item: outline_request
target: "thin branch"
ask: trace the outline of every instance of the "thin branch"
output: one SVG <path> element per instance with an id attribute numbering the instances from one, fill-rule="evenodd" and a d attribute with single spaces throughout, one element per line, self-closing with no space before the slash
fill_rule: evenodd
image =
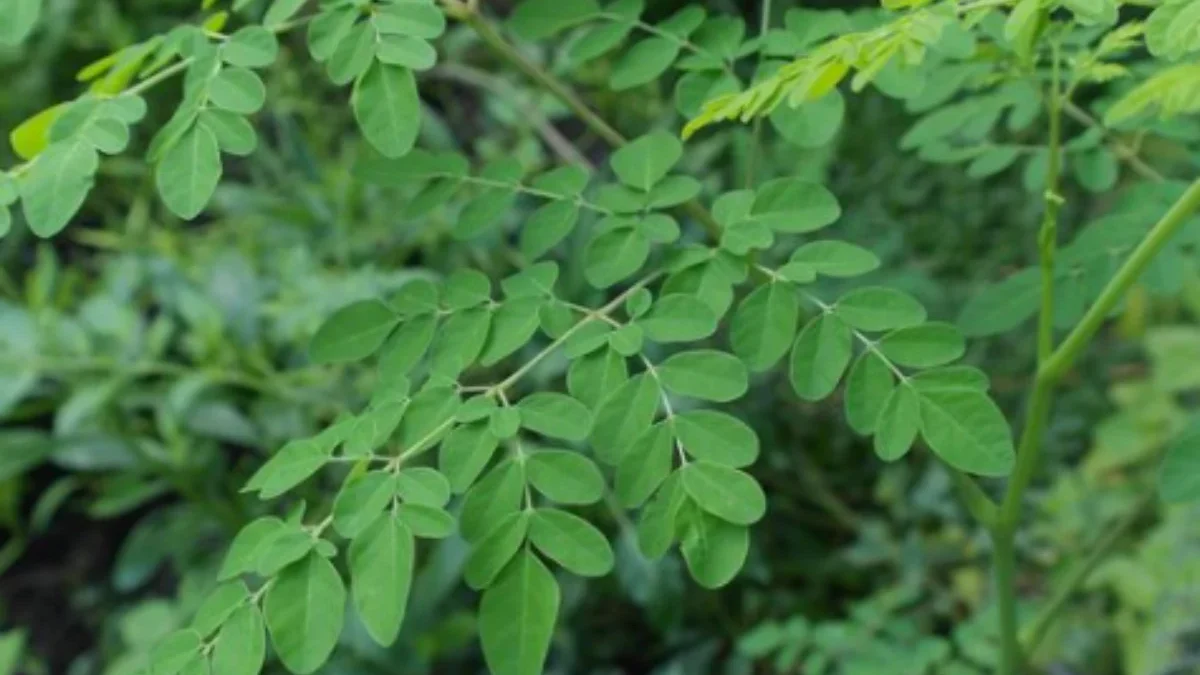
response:
<path id="1" fill-rule="evenodd" d="M 1077 564 L 1025 632 L 1022 642 L 1026 653 L 1032 653 L 1048 633 L 1050 628 L 1057 619 L 1073 595 L 1079 590 L 1099 564 L 1107 558 L 1114 548 L 1137 522 L 1154 504 L 1154 497 L 1143 497 L 1127 515 L 1096 542 L 1086 557 Z"/>
<path id="2" fill-rule="evenodd" d="M 1125 143 L 1099 121 L 1070 100 L 1064 100 L 1063 105 L 1063 112 L 1082 124 L 1100 131 L 1108 141 L 1110 146 L 1119 157 L 1128 163 L 1133 170 L 1145 178 L 1158 182 L 1164 182 L 1168 179 L 1159 171 L 1142 160 L 1137 150 Z"/>
<path id="3" fill-rule="evenodd" d="M 500 79 L 480 70 L 457 63 L 444 63 L 426 72 L 428 75 L 458 82 L 480 88 L 509 99 L 550 149 L 565 162 L 583 166 L 591 170 L 595 167 L 575 146 L 572 142 L 561 133 L 532 102 L 528 101 L 512 86 Z"/>

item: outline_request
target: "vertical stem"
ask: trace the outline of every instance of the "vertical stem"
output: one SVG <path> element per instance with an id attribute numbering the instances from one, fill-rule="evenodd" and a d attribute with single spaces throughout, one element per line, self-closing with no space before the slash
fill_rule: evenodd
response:
<path id="1" fill-rule="evenodd" d="M 1003 503 L 991 531 L 994 553 L 994 577 L 1001 642 L 1001 675 L 1017 675 L 1021 672 L 1023 658 L 1019 638 L 1016 611 L 1017 590 L 1015 584 L 1016 562 L 1015 534 L 1024 493 L 1032 477 L 1049 413 L 1054 387 L 1051 380 L 1042 376 L 1043 368 L 1054 352 L 1054 294 L 1058 215 L 1063 200 L 1059 193 L 1062 148 L 1061 135 L 1062 94 L 1060 46 L 1056 38 L 1052 43 L 1052 76 L 1047 96 L 1048 130 L 1048 167 L 1044 193 L 1045 207 L 1038 235 L 1038 247 L 1041 284 L 1037 339 L 1037 364 L 1039 373 L 1030 396 L 1029 411 L 1019 448 L 1019 456 Z"/>
<path id="2" fill-rule="evenodd" d="M 999 672 L 1003 675 L 1016 675 L 1021 672 L 1022 660 L 1017 628 L 1015 581 L 1015 573 L 1016 561 L 1014 535 L 1011 530 L 1001 530 L 993 533 L 992 539 L 993 545 L 995 591 L 997 595 L 1001 646 L 1001 659 Z"/>

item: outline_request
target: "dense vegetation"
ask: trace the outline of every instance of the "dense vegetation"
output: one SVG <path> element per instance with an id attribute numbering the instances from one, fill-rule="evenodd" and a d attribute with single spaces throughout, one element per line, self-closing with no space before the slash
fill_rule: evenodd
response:
<path id="1" fill-rule="evenodd" d="M 0 126 L 11 130 L 0 184 L 0 674 L 247 675 L 266 673 L 829 673 L 846 674 L 1187 673 L 1196 670 L 1200 427 L 1191 422 L 1200 364 L 1200 186 L 1196 174 L 1200 1 L 888 0 L 883 7 L 574 0 L 205 0 L 9 0 L 0 9 L 0 59 L 6 80 Z"/>

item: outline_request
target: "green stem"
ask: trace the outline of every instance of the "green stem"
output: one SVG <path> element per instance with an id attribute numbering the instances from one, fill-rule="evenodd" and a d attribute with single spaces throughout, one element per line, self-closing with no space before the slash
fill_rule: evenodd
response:
<path id="1" fill-rule="evenodd" d="M 1087 579 L 1100 563 L 1105 560 L 1115 546 L 1149 508 L 1155 503 L 1153 497 L 1144 497 L 1135 506 L 1120 522 L 1097 541 L 1085 559 L 1078 563 L 1026 631 L 1022 641 L 1025 653 L 1032 653 L 1040 643 L 1076 591 L 1085 583 Z"/>
<path id="2" fill-rule="evenodd" d="M 997 600 L 1001 641 L 1000 664 L 1000 673 L 1004 675 L 1016 675 L 1021 672 L 1022 658 L 1017 629 L 1015 581 L 1016 560 L 1014 534 L 1009 530 L 996 530 L 992 534 L 995 592 Z"/>
<path id="3" fill-rule="evenodd" d="M 750 150 L 746 168 L 746 188 L 753 188 L 755 184 L 755 174 L 761 150 L 761 140 L 763 121 L 761 116 L 754 119 L 751 133 Z M 772 6 L 772 0 L 762 0 L 760 11 L 759 39 L 764 39 L 770 27 Z M 764 60 L 761 52 L 758 64 L 760 69 Z"/>
<path id="4" fill-rule="evenodd" d="M 971 477 L 955 468 L 945 465 L 946 469 L 949 473 L 961 500 L 971 515 L 981 524 L 989 528 L 995 525 L 998 513 L 997 505 L 979 486 Z"/>

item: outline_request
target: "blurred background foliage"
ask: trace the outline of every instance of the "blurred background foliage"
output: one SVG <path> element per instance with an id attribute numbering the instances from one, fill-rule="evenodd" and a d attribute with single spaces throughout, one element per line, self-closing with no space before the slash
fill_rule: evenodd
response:
<path id="1" fill-rule="evenodd" d="M 370 391 L 363 370 L 310 367 L 303 356 L 308 338 L 324 316 L 351 300 L 391 292 L 408 280 L 472 265 L 500 276 L 515 264 L 505 249 L 452 241 L 447 216 L 406 212 L 413 195 L 360 185 L 348 169 L 363 147 L 340 93 L 325 90 L 313 64 L 295 49 L 273 66 L 259 152 L 230 165 L 207 221 L 182 224 L 158 204 L 146 165 L 131 155 L 103 163 L 98 188 L 73 226 L 52 243 L 38 242 L 19 227 L 0 245 L 0 674 L 134 675 L 149 644 L 185 621 L 214 578 L 214 569 L 232 533 L 265 507 L 237 491 L 250 473 L 285 440 L 309 434 Z M 959 675 L 985 673 L 994 653 L 987 614 L 987 540 L 958 505 L 946 474 L 920 453 L 886 466 L 842 423 L 837 404 L 802 404 L 781 380 L 757 387 L 738 412 L 763 435 L 765 452 L 755 472 L 770 494 L 769 519 L 755 528 L 750 562 L 737 581 L 719 592 L 703 592 L 686 581 L 675 556 L 651 563 L 638 554 L 628 521 L 609 518 L 618 556 L 616 575 L 564 587 L 565 620 L 556 637 L 552 673 Z M 1125 540 L 1100 568 L 1037 653 L 1038 665 L 1053 673 L 1164 675 L 1200 672 L 1200 511 L 1146 504 L 1164 446 L 1189 422 L 1200 387 L 1200 269 L 1185 251 L 1166 285 L 1139 287 L 1090 359 L 1068 382 L 1020 546 L 1028 595 L 1045 596 L 1082 550 L 1134 513 Z M 814 136 L 812 120 L 778 120 L 751 170 L 751 133 L 735 127 L 690 144 L 685 169 L 717 189 L 740 184 L 749 170 L 768 176 L 797 173 L 825 180 L 844 206 L 838 236 L 873 249 L 886 262 L 877 279 L 916 293 L 939 319 L 952 319 L 978 288 L 1028 264 L 1041 201 L 1019 165 L 980 179 L 898 147 L 914 118 L 901 102 L 868 92 L 827 114 L 824 132 Z M 515 155 L 529 170 L 563 160 L 601 165 L 607 150 L 553 100 L 496 60 L 459 26 L 450 28 L 440 65 L 423 79 L 426 148 L 456 148 L 481 160 Z M 95 59 L 195 15 L 192 0 L 49 0 L 34 39 L 0 54 L 0 128 L 10 129 L 35 111 L 76 94 L 76 71 Z M 353 627 L 325 674 L 482 673 L 469 595 L 458 581 L 466 546 L 450 538 L 423 557 L 400 643 L 383 651 Z M 569 75 L 602 115 L 632 133 L 680 122 L 668 81 L 617 94 L 602 87 L 610 63 L 602 59 Z M 1033 343 L 1019 332 L 975 343 L 973 361 L 993 374 L 999 400 L 1014 412 L 1031 366 Z M 1108 210 L 1132 177 L 1119 170 L 1092 195 L 1086 163 L 1068 191 L 1068 227 Z M 1197 126 L 1175 123 L 1141 149 L 1143 158 L 1189 176 L 1200 162 L 1181 143 L 1199 136 Z M 758 26 L 758 4 L 713 1 L 707 9 L 736 13 Z M 826 2 L 820 8 L 870 22 L 874 9 Z M 682 4 L 676 0 L 649 0 L 648 17 L 665 17 Z M 779 26 L 793 6 L 777 1 L 771 20 Z M 565 275 L 575 294 L 588 293 L 577 273 Z M 316 486 L 304 497 L 317 502 L 333 493 Z M 171 86 L 155 90 L 152 97 L 177 97 Z"/>

